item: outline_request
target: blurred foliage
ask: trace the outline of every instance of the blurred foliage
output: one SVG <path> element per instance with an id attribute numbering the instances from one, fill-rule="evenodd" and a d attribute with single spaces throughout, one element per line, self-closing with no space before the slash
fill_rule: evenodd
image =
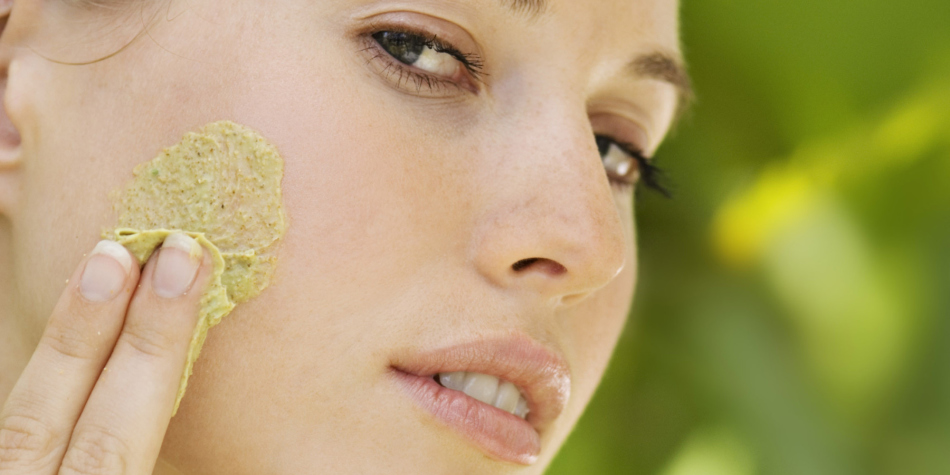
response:
<path id="1" fill-rule="evenodd" d="M 739 475 L 883 475 L 950 474 L 950 240 L 950 2 L 942 0 L 883 1 L 805 0 L 786 2 L 687 0 L 683 1 L 683 42 L 700 98 L 690 116 L 656 156 L 677 186 L 673 201 L 642 193 L 637 204 L 640 245 L 640 282 L 633 313 L 599 393 L 548 473 L 554 474 Z"/>

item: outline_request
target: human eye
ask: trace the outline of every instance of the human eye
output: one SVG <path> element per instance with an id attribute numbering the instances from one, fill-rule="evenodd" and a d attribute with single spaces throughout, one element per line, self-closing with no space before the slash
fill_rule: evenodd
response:
<path id="1" fill-rule="evenodd" d="M 381 74 L 401 88 L 408 88 L 419 94 L 445 94 L 460 91 L 478 93 L 482 66 L 481 59 L 475 53 L 464 53 L 446 41 L 434 35 L 419 31 L 414 31 L 401 25 L 390 27 L 378 27 L 367 35 L 367 47 L 363 50 L 371 54 L 370 60 L 381 62 Z"/>
<path id="2" fill-rule="evenodd" d="M 650 159 L 646 157 L 637 147 L 606 135 L 597 134 L 595 137 L 596 145 L 610 182 L 622 190 L 628 190 L 640 182 L 649 188 L 667 197 L 672 196 L 669 190 L 661 181 L 663 174 L 662 170 L 652 164 Z"/>

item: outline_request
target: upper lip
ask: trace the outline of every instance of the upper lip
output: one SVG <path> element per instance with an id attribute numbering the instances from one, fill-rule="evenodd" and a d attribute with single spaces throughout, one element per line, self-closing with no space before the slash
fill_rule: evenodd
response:
<path id="1" fill-rule="evenodd" d="M 439 373 L 461 371 L 474 372 L 495 376 L 511 383 L 521 389 L 529 410 L 527 420 L 539 433 L 545 430 L 562 412 L 570 396 L 571 381 L 569 369 L 560 354 L 542 345 L 535 340 L 522 334 L 512 336 L 467 342 L 439 349 L 411 353 L 393 360 L 391 366 L 396 370 L 419 376 L 430 377 Z"/>

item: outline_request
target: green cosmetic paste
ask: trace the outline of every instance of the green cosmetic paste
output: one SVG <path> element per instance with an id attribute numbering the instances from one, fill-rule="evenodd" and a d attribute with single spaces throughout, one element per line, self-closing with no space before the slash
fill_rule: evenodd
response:
<path id="1" fill-rule="evenodd" d="M 201 297 L 198 322 L 190 342 L 185 370 L 181 378 L 173 412 L 177 412 L 193 368 L 209 329 L 221 321 L 235 306 L 256 296 L 269 285 L 276 266 L 278 243 L 287 228 L 280 187 L 283 171 L 283 161 L 275 147 L 253 130 L 229 121 L 220 121 L 206 125 L 199 132 L 186 134 L 179 143 L 162 151 L 157 157 L 133 168 L 134 178 L 122 189 L 113 191 L 111 195 L 117 217 L 117 225 L 103 231 L 103 238 L 115 240 L 127 248 L 142 265 L 170 233 L 182 232 L 196 239 L 211 255 L 214 266 L 212 280 Z"/>

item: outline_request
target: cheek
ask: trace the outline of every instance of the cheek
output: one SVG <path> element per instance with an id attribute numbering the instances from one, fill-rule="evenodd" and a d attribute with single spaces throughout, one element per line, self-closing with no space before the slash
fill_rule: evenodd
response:
<path id="1" fill-rule="evenodd" d="M 104 228 L 114 220 L 107 193 L 128 179 L 135 160 L 150 158 L 156 149 L 145 149 L 139 128 L 126 129 L 121 124 L 129 122 L 127 114 L 93 113 L 94 106 L 85 107 L 70 96 L 69 80 L 84 81 L 68 69 L 54 81 L 42 76 L 31 87 L 32 127 L 24 128 L 22 147 L 23 162 L 15 231 L 15 256 L 30 256 L 16 261 L 17 286 L 23 313 L 29 314 L 37 332 L 41 331 L 68 277 L 86 252 L 94 246 Z"/>
<path id="2" fill-rule="evenodd" d="M 471 150 L 455 138 L 430 134 L 431 121 L 407 115 L 405 103 L 389 103 L 400 97 L 380 88 L 376 78 L 364 78 L 364 61 L 302 61 L 294 67 L 260 68 L 244 76 L 249 94 L 241 95 L 234 112 L 236 119 L 258 130 L 276 145 L 285 159 L 285 175 L 282 186 L 290 224 L 282 249 L 278 278 L 312 309 L 330 307 L 325 298 L 329 295 L 339 315 L 372 301 L 392 301 L 415 276 L 425 273 L 425 266 L 449 264 L 443 259 L 438 263 L 432 256 L 464 256 L 465 235 L 472 226 L 468 222 L 472 184 L 464 178 L 472 174 L 456 165 L 469 162 L 457 150 Z M 276 73 L 289 70 L 302 77 L 281 77 Z M 338 51 L 352 51 L 352 45 L 338 45 Z M 279 87 L 260 88 L 259 84 L 283 84 Z M 340 82 L 341 77 L 355 78 Z M 321 301 L 307 297 L 320 296 Z"/>
<path id="3" fill-rule="evenodd" d="M 230 75 L 229 71 L 210 71 L 195 63 L 167 53 L 155 41 L 138 41 L 121 54 L 102 62 L 85 66 L 58 65 L 38 57 L 28 57 L 12 72 L 30 85 L 21 89 L 28 119 L 22 130 L 23 172 L 16 231 L 16 255 L 31 258 L 16 260 L 21 310 L 30 316 L 38 330 L 42 328 L 69 275 L 84 253 L 91 249 L 104 229 L 116 220 L 107 193 L 127 183 L 136 164 L 153 158 L 158 151 L 177 142 L 185 132 L 228 115 L 228 89 L 206 78 L 217 74 Z"/>
<path id="4" fill-rule="evenodd" d="M 566 334 L 572 337 L 572 347 L 576 352 L 574 360 L 576 368 L 572 367 L 572 372 L 576 374 L 572 401 L 586 405 L 604 373 L 617 341 L 625 326 L 633 296 L 636 277 L 636 266 L 635 255 L 631 249 L 624 268 L 610 284 L 599 291 L 593 299 L 583 304 L 574 315 L 567 317 L 570 321 Z"/>
<path id="5" fill-rule="evenodd" d="M 570 343 L 563 346 L 570 351 L 572 378 L 572 390 L 569 406 L 554 438 L 563 442 L 580 417 L 593 395 L 605 371 L 618 340 L 625 327 L 633 297 L 637 278 L 637 258 L 635 233 L 629 199 L 622 201 L 618 197 L 618 207 L 624 219 L 628 246 L 625 265 L 619 274 L 605 287 L 561 316 L 561 322 L 565 327 L 563 331 Z"/>
<path id="6" fill-rule="evenodd" d="M 387 367 L 379 362 L 380 351 L 400 341 L 400 333 L 417 326 L 418 312 L 401 312 L 395 302 L 450 265 L 445 260 L 465 257 L 460 248 L 469 229 L 464 221 L 467 197 L 462 175 L 433 164 L 446 159 L 444 141 L 420 136 L 411 119 L 381 114 L 379 104 L 344 82 L 323 79 L 340 71 L 313 71 L 312 81 L 294 81 L 294 88 L 259 88 L 237 97 L 233 120 L 257 130 L 280 150 L 286 164 L 282 188 L 289 226 L 280 248 L 278 268 L 272 285 L 257 298 L 236 308 L 209 336 L 182 405 L 182 423 L 172 422 L 170 442 L 190 440 L 201 433 L 213 439 L 260 424 L 273 426 L 252 410 L 231 414 L 229 408 L 281 407 L 267 417 L 286 418 L 284 433 L 267 437 L 287 437 L 288 427 L 299 427 L 319 409 L 321 425 L 333 426 L 329 417 L 343 418 L 351 429 L 361 424 L 349 403 L 377 407 L 378 401 L 360 401 L 360 395 L 373 394 L 364 385 L 366 371 L 382 372 Z M 247 80 L 257 84 L 276 84 L 265 68 Z M 185 442 L 167 453 L 190 453 Z M 194 427 L 185 425 L 190 419 L 204 422 Z M 385 435 L 385 430 L 375 426 L 366 429 Z"/>

